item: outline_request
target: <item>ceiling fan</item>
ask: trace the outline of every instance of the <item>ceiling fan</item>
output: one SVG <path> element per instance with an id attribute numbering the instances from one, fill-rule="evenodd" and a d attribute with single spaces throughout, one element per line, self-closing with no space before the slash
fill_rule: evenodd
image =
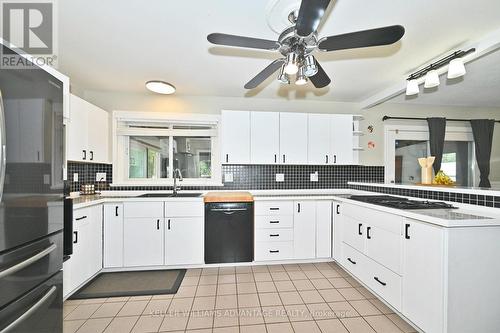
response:
<path id="1" fill-rule="evenodd" d="M 331 80 L 312 54 L 316 49 L 327 52 L 340 50 L 393 44 L 401 39 L 405 31 L 404 26 L 396 25 L 373 29 L 331 36 L 318 39 L 317 29 L 324 14 L 331 0 L 302 0 L 299 10 L 289 14 L 288 20 L 293 24 L 281 33 L 277 41 L 219 33 L 212 33 L 207 36 L 207 40 L 212 44 L 278 51 L 285 57 L 275 60 L 243 86 L 247 89 L 255 88 L 279 69 L 278 81 L 285 84 L 290 84 L 290 75 L 296 75 L 295 84 L 300 85 L 306 84 L 309 79 L 316 88 L 323 88 L 330 84 Z"/>

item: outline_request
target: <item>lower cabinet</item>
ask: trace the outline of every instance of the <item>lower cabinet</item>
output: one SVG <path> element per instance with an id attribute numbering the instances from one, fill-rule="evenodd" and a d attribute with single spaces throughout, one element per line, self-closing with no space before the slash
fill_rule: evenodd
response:
<path id="1" fill-rule="evenodd" d="M 165 265 L 201 264 L 204 262 L 204 221 L 203 217 L 173 217 L 171 218 L 167 218 L 165 222 L 166 226 L 165 231 Z"/>
<path id="2" fill-rule="evenodd" d="M 330 201 L 316 201 L 316 258 L 332 258 L 332 242 L 333 238 L 332 213 L 332 207 L 333 203 Z"/>
<path id="3" fill-rule="evenodd" d="M 294 259 L 311 259 L 316 257 L 316 202 L 312 200 L 306 201 L 295 202 L 294 223 Z"/>
<path id="4" fill-rule="evenodd" d="M 124 221 L 123 253 L 124 267 L 164 265 L 164 223 L 163 218 L 155 218 L 147 217 L 145 218 L 125 218 Z"/>

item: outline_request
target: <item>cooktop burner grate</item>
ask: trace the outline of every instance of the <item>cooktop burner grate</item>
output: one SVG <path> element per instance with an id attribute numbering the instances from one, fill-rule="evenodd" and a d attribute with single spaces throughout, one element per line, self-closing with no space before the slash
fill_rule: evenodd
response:
<path id="1" fill-rule="evenodd" d="M 454 209 L 458 208 L 444 202 L 422 201 L 414 200 L 410 200 L 406 198 L 401 198 L 392 196 L 382 195 L 365 196 L 361 195 L 352 195 L 350 199 L 364 202 L 388 207 L 407 210 L 420 209 Z"/>

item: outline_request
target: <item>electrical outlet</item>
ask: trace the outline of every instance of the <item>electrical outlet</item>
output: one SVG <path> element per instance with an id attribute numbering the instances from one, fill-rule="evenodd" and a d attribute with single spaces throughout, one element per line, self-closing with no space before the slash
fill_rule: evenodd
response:
<path id="1" fill-rule="evenodd" d="M 319 175 L 317 170 L 315 173 L 311 173 L 310 176 L 310 181 L 313 182 L 318 182 L 319 180 Z"/>
<path id="2" fill-rule="evenodd" d="M 49 185 L 50 183 L 50 174 L 44 174 L 43 177 L 43 181 L 45 185 Z"/>
<path id="3" fill-rule="evenodd" d="M 106 180 L 106 173 L 104 172 L 97 172 L 96 175 L 96 182 L 105 182 Z"/>
<path id="4" fill-rule="evenodd" d="M 234 180 L 233 173 L 225 173 L 224 176 L 224 181 L 227 182 L 233 182 Z"/>
<path id="5" fill-rule="evenodd" d="M 73 182 L 78 182 L 79 177 L 78 173 L 73 173 Z"/>
<path id="6" fill-rule="evenodd" d="M 276 174 L 276 182 L 284 182 L 285 179 L 285 175 L 283 174 Z"/>

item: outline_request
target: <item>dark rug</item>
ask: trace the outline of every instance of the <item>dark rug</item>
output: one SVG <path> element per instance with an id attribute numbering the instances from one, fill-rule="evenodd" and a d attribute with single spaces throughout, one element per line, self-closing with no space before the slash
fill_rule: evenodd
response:
<path id="1" fill-rule="evenodd" d="M 73 294 L 69 299 L 80 299 L 127 296 L 135 296 L 159 294 L 175 294 L 177 291 L 186 273 L 186 269 L 177 269 L 175 270 L 156 270 L 144 271 L 122 272 L 110 272 L 102 273 L 98 275 Z"/>

